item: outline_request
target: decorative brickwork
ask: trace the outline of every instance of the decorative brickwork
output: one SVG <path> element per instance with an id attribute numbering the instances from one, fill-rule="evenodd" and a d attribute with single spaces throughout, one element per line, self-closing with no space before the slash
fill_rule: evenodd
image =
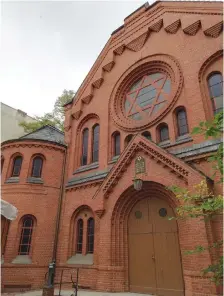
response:
<path id="1" fill-rule="evenodd" d="M 179 203 L 172 193 L 167 190 L 167 186 L 176 185 L 190 190 L 202 180 L 206 179 L 210 188 L 217 193 L 222 193 L 221 185 L 211 181 L 213 175 L 212 164 L 206 160 L 217 150 L 221 140 L 205 140 L 201 134 L 197 136 L 190 134 L 193 127 L 214 115 L 207 82 L 210 73 L 216 72 L 223 73 L 222 28 L 223 4 L 218 2 L 176 1 L 165 1 L 143 6 L 124 20 L 124 24 L 115 30 L 71 102 L 65 106 L 65 135 L 49 127 L 20 139 L 2 143 L 3 164 L 2 175 L 2 194 L 4 199 L 17 207 L 19 212 L 18 219 L 10 223 L 2 266 L 2 286 L 5 290 L 26 287 L 33 289 L 43 288 L 45 284 L 45 275 L 52 260 L 53 252 L 57 250 L 55 282 L 59 282 L 61 269 L 65 269 L 64 276 L 66 281 L 70 281 L 70 275 L 74 268 L 79 267 L 79 285 L 100 291 L 125 292 L 131 291 L 130 276 L 130 248 L 128 234 L 128 222 L 133 208 L 146 199 L 149 203 L 153 198 L 166 203 L 168 208 L 175 210 Z M 222 216 L 209 223 L 198 219 L 179 221 L 175 225 L 175 239 L 172 250 L 180 253 L 181 259 L 179 275 L 183 282 L 185 296 L 213 296 L 218 294 L 214 284 L 210 280 L 210 274 L 202 278 L 201 269 L 216 261 L 220 250 L 205 252 L 199 255 L 185 256 L 184 251 L 201 244 L 206 247 L 222 237 Z M 18 255 L 21 226 L 21 218 L 25 215 L 32 215 L 36 221 L 32 238 L 30 253 L 25 257 Z M 37 154 L 44 156 L 42 174 L 39 179 L 31 176 L 33 156 Z M 94 220 L 94 247 L 89 255 L 87 251 L 88 237 L 87 235 L 89 212 Z M 83 233 L 80 229 L 79 244 L 83 246 L 82 253 L 76 254 L 77 235 L 76 220 L 78 213 L 83 214 Z M 12 176 L 13 158 L 20 155 L 23 159 L 20 176 Z M 93 128 L 99 124 L 99 131 L 96 142 L 99 153 L 97 160 L 93 158 Z M 161 143 L 158 135 L 158 129 L 162 124 L 168 128 L 169 140 Z M 185 129 L 182 135 L 179 132 L 181 120 L 177 115 L 178 110 L 185 110 Z M 144 158 L 144 169 L 136 175 L 135 161 L 138 156 Z M 143 116 L 147 109 L 152 109 L 162 101 L 166 103 L 153 114 Z M 115 147 L 113 137 L 115 132 L 119 134 L 117 145 L 120 155 L 114 156 Z M 58 205 L 61 199 L 60 223 L 57 230 Z M 143 188 L 133 189 L 137 178 Z M 83 134 L 88 128 L 88 137 L 83 146 Z M 81 161 L 85 149 L 85 164 Z M 142 256 L 149 255 L 149 247 Z M 173 268 L 177 263 L 169 262 Z M 135 116 L 139 112 L 141 118 Z M 54 241 L 57 233 L 58 240 Z"/>

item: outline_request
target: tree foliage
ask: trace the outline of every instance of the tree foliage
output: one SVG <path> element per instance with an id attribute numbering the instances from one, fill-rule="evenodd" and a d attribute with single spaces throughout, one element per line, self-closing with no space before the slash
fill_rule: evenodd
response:
<path id="1" fill-rule="evenodd" d="M 46 113 L 42 116 L 33 116 L 36 121 L 32 122 L 28 122 L 22 121 L 19 125 L 23 127 L 25 132 L 27 133 L 32 132 L 46 125 L 51 125 L 61 130 L 62 132 L 64 129 L 64 118 L 65 120 L 64 107 L 62 107 L 74 97 L 75 93 L 73 90 L 64 90 L 61 96 L 58 97 L 54 105 L 53 111 L 48 113 Z"/>
<path id="2" fill-rule="evenodd" d="M 171 217 L 168 219 L 188 219 L 201 218 L 208 222 L 216 216 L 223 213 L 223 195 L 215 195 L 208 187 L 206 180 L 202 180 L 199 184 L 195 185 L 192 191 L 190 191 L 185 188 L 174 186 L 167 188 L 172 191 L 180 202 L 180 206 L 175 209 L 177 215 L 175 218 Z M 223 112 L 218 113 L 211 122 L 201 122 L 198 127 L 193 128 L 192 134 L 203 134 L 207 140 L 208 137 L 215 139 L 222 137 L 223 127 Z M 222 282 L 223 276 L 223 256 L 219 256 L 218 261 L 202 270 L 202 274 L 212 273 L 213 275 L 211 279 L 213 281 L 218 285 Z M 223 178 L 223 144 L 220 143 L 218 149 L 207 161 L 213 162 L 213 167 L 215 175 L 218 173 L 221 177 L 219 182 L 222 182 Z M 185 251 L 185 254 L 190 254 L 201 253 L 207 250 L 209 251 L 214 248 L 220 249 L 223 245 L 223 241 L 215 241 L 212 245 L 207 247 L 201 246 L 197 246 L 192 250 Z"/>

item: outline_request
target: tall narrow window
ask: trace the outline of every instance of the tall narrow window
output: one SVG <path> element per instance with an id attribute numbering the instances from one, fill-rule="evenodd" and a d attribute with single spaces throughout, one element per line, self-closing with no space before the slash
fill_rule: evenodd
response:
<path id="1" fill-rule="evenodd" d="M 159 130 L 159 134 L 160 142 L 166 141 L 169 140 L 169 135 L 168 126 L 166 125 L 162 125 Z"/>
<path id="2" fill-rule="evenodd" d="M 40 178 L 41 176 L 43 163 L 43 159 L 39 156 L 38 156 L 33 159 L 32 170 L 31 176 L 33 177 Z"/>
<path id="3" fill-rule="evenodd" d="M 223 78 L 221 74 L 222 73 L 215 73 L 211 75 L 208 80 L 208 84 L 210 95 L 212 102 L 214 114 L 218 113 L 223 110 Z"/>
<path id="4" fill-rule="evenodd" d="M 151 140 L 151 136 L 150 132 L 146 131 L 142 133 L 142 137 L 143 135 L 146 139 Z"/>
<path id="5" fill-rule="evenodd" d="M 114 152 L 114 156 L 116 156 L 120 155 L 120 134 L 121 133 L 117 132 L 116 133 L 115 132 L 113 136 Z"/>
<path id="6" fill-rule="evenodd" d="M 21 234 L 19 249 L 18 254 L 21 255 L 28 255 L 30 251 L 31 243 L 32 239 L 33 227 L 33 219 L 30 217 L 25 217 L 23 221 L 22 229 Z"/>
<path id="7" fill-rule="evenodd" d="M 180 136 L 184 135 L 188 133 L 188 128 L 186 112 L 184 109 L 179 109 L 181 110 L 177 111 L 177 121 L 178 131 L 178 135 Z"/>
<path id="8" fill-rule="evenodd" d="M 87 253 L 93 253 L 94 251 L 94 220 L 93 218 L 89 218 L 87 224 Z"/>
<path id="9" fill-rule="evenodd" d="M 88 129 L 84 129 L 83 133 L 82 142 L 82 150 L 81 165 L 87 165 L 88 149 L 88 141 L 89 131 Z"/>
<path id="10" fill-rule="evenodd" d="M 77 238 L 76 249 L 76 253 L 82 253 L 83 237 L 83 220 L 81 219 L 80 218 L 77 222 Z"/>
<path id="11" fill-rule="evenodd" d="M 93 140 L 92 157 L 92 162 L 97 162 L 99 159 L 99 125 L 95 125 L 93 128 Z"/>
<path id="12" fill-rule="evenodd" d="M 18 156 L 14 158 L 12 172 L 12 177 L 18 177 L 20 174 L 20 172 L 22 164 L 22 157 L 20 156 Z"/>

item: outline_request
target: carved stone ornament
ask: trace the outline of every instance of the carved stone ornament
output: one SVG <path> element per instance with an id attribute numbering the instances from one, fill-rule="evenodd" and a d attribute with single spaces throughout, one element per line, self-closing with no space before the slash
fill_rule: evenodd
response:
<path id="1" fill-rule="evenodd" d="M 145 159 L 141 156 L 137 156 L 136 160 L 135 161 L 135 175 L 141 174 L 146 172 Z"/>

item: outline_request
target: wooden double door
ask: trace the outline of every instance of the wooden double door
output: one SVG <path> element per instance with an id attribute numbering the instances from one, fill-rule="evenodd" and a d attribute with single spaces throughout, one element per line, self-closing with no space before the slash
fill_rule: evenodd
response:
<path id="1" fill-rule="evenodd" d="M 129 283 L 131 292 L 143 293 L 166 296 L 183 296 L 184 294 L 182 271 L 178 237 L 177 224 L 175 220 L 168 220 L 168 217 L 174 216 L 172 208 L 163 200 L 155 198 L 147 198 L 138 202 L 131 211 L 128 222 L 128 237 L 129 259 Z"/>

